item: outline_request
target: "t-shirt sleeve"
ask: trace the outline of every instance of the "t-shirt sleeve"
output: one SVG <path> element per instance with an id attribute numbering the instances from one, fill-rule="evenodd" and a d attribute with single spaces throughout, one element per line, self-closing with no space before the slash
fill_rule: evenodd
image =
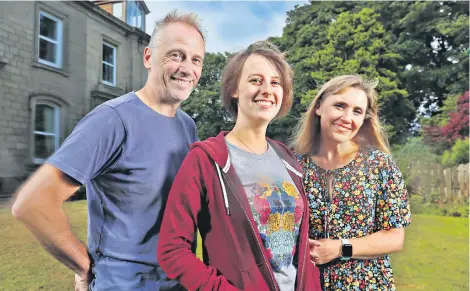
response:
<path id="1" fill-rule="evenodd" d="M 101 105 L 82 118 L 74 129 L 61 146 L 46 162 L 47 163 L 57 168 L 74 179 L 83 184 L 105 171 L 114 164 L 119 157 L 125 137 L 125 127 L 118 113 L 112 108 L 105 105 Z"/>
<path id="2" fill-rule="evenodd" d="M 380 169 L 382 181 L 380 189 L 378 193 L 376 211 L 376 230 L 386 230 L 394 228 L 400 228 L 408 226 L 411 221 L 411 215 L 407 192 L 402 174 L 401 172 L 393 161 L 390 156 L 387 156 L 385 162 Z"/>

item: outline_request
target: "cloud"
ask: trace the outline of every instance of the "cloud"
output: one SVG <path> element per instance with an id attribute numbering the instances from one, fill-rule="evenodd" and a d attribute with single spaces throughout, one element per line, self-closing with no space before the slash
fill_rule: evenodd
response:
<path id="1" fill-rule="evenodd" d="M 282 32 L 287 16 L 287 11 L 292 10 L 296 4 L 307 4 L 309 1 L 294 1 L 283 2 L 267 1 L 251 2 L 247 1 L 243 2 L 228 1 L 222 2 L 209 1 L 201 2 L 182 2 L 178 1 L 156 2 L 150 1 L 146 3 L 151 13 L 147 16 L 146 23 L 147 33 L 151 34 L 155 21 L 162 18 L 171 10 L 176 9 L 182 12 L 196 12 L 202 19 L 202 23 L 207 31 L 207 52 L 232 52 L 245 48 L 250 44 L 256 41 L 266 39 L 272 36 L 281 36 Z"/>

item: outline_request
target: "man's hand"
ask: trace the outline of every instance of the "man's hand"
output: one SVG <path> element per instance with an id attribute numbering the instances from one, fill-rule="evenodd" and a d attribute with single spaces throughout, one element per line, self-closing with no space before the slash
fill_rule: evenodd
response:
<path id="1" fill-rule="evenodd" d="M 309 239 L 310 249 L 310 257 L 312 262 L 316 265 L 320 265 L 325 264 L 337 258 L 341 255 L 341 240 L 325 239 L 315 240 Z"/>
<path id="2" fill-rule="evenodd" d="M 89 274 L 85 277 L 87 278 L 83 278 L 77 274 L 75 274 L 75 286 L 74 290 L 77 291 L 88 291 L 89 289 L 89 284 L 91 280 L 91 276 Z"/>

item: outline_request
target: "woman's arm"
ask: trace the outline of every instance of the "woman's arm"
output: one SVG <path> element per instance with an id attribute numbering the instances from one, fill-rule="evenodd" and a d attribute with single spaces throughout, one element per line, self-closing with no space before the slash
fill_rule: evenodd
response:
<path id="1" fill-rule="evenodd" d="M 405 232 L 404 228 L 394 228 L 396 229 L 385 230 L 381 230 L 372 234 L 359 238 L 349 239 L 349 243 L 352 245 L 353 253 L 352 259 L 372 259 L 384 256 L 388 254 L 400 251 L 403 248 Z M 341 240 L 335 239 L 321 239 L 319 240 L 310 240 L 311 247 L 311 260 L 318 265 L 324 264 L 341 257 Z"/>
<path id="2" fill-rule="evenodd" d="M 382 177 L 381 186 L 381 191 L 377 192 L 377 197 L 374 233 L 358 238 L 353 238 L 349 240 L 353 247 L 353 258 L 360 259 L 371 259 L 384 256 L 391 253 L 400 251 L 403 247 L 404 243 L 405 232 L 404 228 L 410 224 L 410 209 L 403 177 L 400 171 L 393 161 L 390 156 L 386 155 L 383 160 L 386 161 L 379 166 L 379 172 Z M 312 261 L 318 264 L 323 264 L 341 256 L 341 240 L 324 239 L 317 241 L 311 241 L 311 257 Z M 314 246 L 315 243 L 320 243 L 319 247 Z"/>
<path id="3" fill-rule="evenodd" d="M 184 287 L 190 290 L 240 290 L 231 285 L 223 275 L 219 275 L 217 269 L 206 265 L 198 259 L 192 251 L 192 247 L 195 237 L 196 230 L 198 223 L 198 215 L 201 210 L 201 206 L 205 201 L 203 194 L 205 190 L 203 186 L 202 176 L 202 170 L 210 171 L 200 163 L 201 158 L 207 158 L 205 153 L 201 150 L 193 149 L 184 161 L 173 183 L 165 209 L 159 237 L 157 252 L 157 260 L 163 270 L 169 278 L 178 280 Z M 206 164 L 210 164 L 207 160 Z"/>

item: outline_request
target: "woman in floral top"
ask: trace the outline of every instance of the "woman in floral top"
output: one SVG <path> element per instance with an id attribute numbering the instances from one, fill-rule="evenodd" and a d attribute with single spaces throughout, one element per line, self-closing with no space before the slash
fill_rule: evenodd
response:
<path id="1" fill-rule="evenodd" d="M 364 80 L 359 76 L 340 76 L 329 81 L 321 88 L 301 122 L 296 136 L 294 146 L 304 170 L 304 184 L 310 208 L 310 231 L 311 261 L 320 267 L 323 290 L 395 290 L 395 284 L 388 254 L 401 250 L 404 244 L 405 228 L 410 222 L 410 210 L 402 174 L 391 158 L 386 139 L 379 122 L 375 88 L 376 84 Z"/>

